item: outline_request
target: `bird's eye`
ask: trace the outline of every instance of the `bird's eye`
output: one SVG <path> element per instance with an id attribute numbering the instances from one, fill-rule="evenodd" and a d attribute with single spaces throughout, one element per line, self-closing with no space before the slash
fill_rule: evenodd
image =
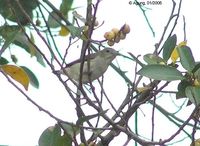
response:
<path id="1" fill-rule="evenodd" d="M 106 52 L 110 52 L 110 50 L 106 50 Z"/>

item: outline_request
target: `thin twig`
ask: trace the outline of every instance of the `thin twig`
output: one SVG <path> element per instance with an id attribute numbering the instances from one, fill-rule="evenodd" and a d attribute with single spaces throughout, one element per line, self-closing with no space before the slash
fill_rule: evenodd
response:
<path id="1" fill-rule="evenodd" d="M 9 83 L 13 85 L 18 91 L 26 97 L 29 102 L 30 102 L 40 110 L 38 111 L 42 111 L 49 115 L 49 116 L 57 121 L 57 122 L 64 123 L 71 125 L 72 123 L 65 121 L 62 120 L 55 116 L 50 112 L 42 107 L 33 100 L 19 87 L 9 78 L 7 74 L 4 73 L 4 71 L 0 70 L 1 73 L 5 76 Z"/>
<path id="2" fill-rule="evenodd" d="M 156 96 L 154 96 L 153 101 L 152 115 L 152 123 L 151 121 L 152 125 L 152 129 L 151 136 L 151 141 L 154 141 L 154 137 L 155 125 L 155 106 L 156 100 Z"/>
<path id="3" fill-rule="evenodd" d="M 58 53 L 58 57 L 59 56 L 61 60 L 63 60 L 61 55 L 58 49 L 54 38 L 52 34 L 49 26 L 47 21 L 46 20 L 40 5 L 38 1 L 37 0 L 39 10 L 42 16 L 43 21 L 44 19 L 45 25 L 51 38 L 51 42 L 52 41 L 57 53 Z M 43 6 L 43 5 L 42 4 L 42 6 Z M 49 12 L 49 14 L 50 14 L 50 13 Z"/>
<path id="4" fill-rule="evenodd" d="M 137 3 L 138 3 L 138 5 L 143 14 L 148 25 L 153 35 L 153 37 L 155 37 L 155 33 L 152 27 L 146 14 L 146 12 L 142 7 L 137 0 L 134 1 Z"/>
<path id="5" fill-rule="evenodd" d="M 184 41 L 188 40 L 187 39 L 186 32 L 186 25 L 185 16 L 183 16 L 183 20 L 184 24 L 183 26 L 184 36 Z"/>

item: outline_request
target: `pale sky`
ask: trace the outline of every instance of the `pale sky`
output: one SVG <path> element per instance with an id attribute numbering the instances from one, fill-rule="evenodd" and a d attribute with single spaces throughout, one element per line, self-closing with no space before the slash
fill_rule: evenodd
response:
<path id="1" fill-rule="evenodd" d="M 97 16 L 97 20 L 101 23 L 104 20 L 104 25 L 94 32 L 94 39 L 98 40 L 102 40 L 105 32 L 110 30 L 114 27 L 120 28 L 125 23 L 129 24 L 131 28 L 131 33 L 127 35 L 127 38 L 114 46 L 115 49 L 121 51 L 122 53 L 131 52 L 135 54 L 135 56 L 150 53 L 154 50 L 154 44 L 158 41 L 170 14 L 172 5 L 171 0 L 161 0 L 162 4 L 160 5 L 145 5 L 152 10 L 147 10 L 147 15 L 152 26 L 155 32 L 155 37 L 154 39 L 141 12 L 137 6 L 129 4 L 129 0 L 108 0 L 110 1 L 103 0 L 100 4 Z M 0 145 L 31 146 L 37 145 L 38 140 L 43 130 L 45 130 L 48 126 L 52 126 L 57 122 L 41 111 L 40 111 L 25 98 L 22 94 L 9 84 L 3 75 L 0 75 L 0 86 L 1 90 L 0 103 L 0 114 L 1 118 L 0 131 Z M 49 68 L 44 68 L 38 64 L 36 62 L 34 58 L 32 59 L 20 49 L 15 49 L 14 52 L 19 55 L 19 65 L 30 66 L 30 68 L 37 76 L 40 82 L 40 88 L 36 89 L 30 86 L 27 94 L 34 100 L 43 107 L 58 117 L 72 122 L 76 120 L 74 115 L 75 111 L 73 102 L 68 97 L 63 86 L 59 82 L 57 78 L 52 73 Z M 189 1 L 183 1 L 180 18 L 178 22 L 178 26 L 176 30 L 178 41 L 183 41 L 183 30 L 182 15 L 184 15 L 186 20 L 186 28 L 188 44 L 192 50 L 196 60 L 199 59 L 198 49 L 199 45 L 200 22 L 197 18 L 199 17 L 200 11 L 199 7 L 200 1 L 191 0 Z M 118 99 L 111 99 L 114 105 L 119 105 L 123 99 L 119 99 L 126 93 L 126 85 L 120 78 L 116 79 L 117 74 L 110 68 L 109 68 L 105 75 L 105 89 L 110 89 L 109 94 Z M 156 128 L 161 130 L 156 132 L 161 134 L 161 136 L 166 138 L 169 137 L 169 132 L 174 131 L 173 127 L 167 131 L 164 130 L 163 123 L 158 123 Z M 83 1 L 79 1 L 75 0 L 74 6 L 81 6 L 77 10 L 80 14 L 84 13 L 84 5 Z M 125 59 L 121 58 L 116 58 L 122 68 L 127 70 L 131 67 L 126 65 Z M 58 47 L 63 48 L 67 48 L 64 45 L 67 38 L 59 38 Z M 117 83 L 115 89 L 112 88 L 112 80 L 106 81 L 106 77 L 108 79 L 112 78 L 113 75 Z M 148 113 L 151 108 L 145 104 L 142 108 L 144 113 Z M 190 115 L 192 105 L 184 110 L 184 115 Z M 168 108 L 167 104 L 172 100 L 158 101 Z M 189 145 L 190 141 L 187 140 L 180 144 L 185 145 Z M 151 119 L 147 114 L 145 117 L 141 116 L 141 118 Z M 140 123 L 140 126 L 146 129 L 145 124 Z M 149 136 L 151 132 L 147 131 L 145 133 Z M 114 146 L 121 146 L 122 144 L 118 143 Z M 159 114 L 158 118 L 163 118 Z M 178 101 L 176 102 L 180 103 L 183 101 Z"/>

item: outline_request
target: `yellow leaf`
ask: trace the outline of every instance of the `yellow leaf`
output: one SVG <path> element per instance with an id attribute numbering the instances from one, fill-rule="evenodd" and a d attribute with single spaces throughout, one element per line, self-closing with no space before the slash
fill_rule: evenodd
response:
<path id="1" fill-rule="evenodd" d="M 178 50 L 177 52 L 177 47 L 175 47 L 171 55 L 171 59 L 174 64 L 179 57 Z"/>
<path id="2" fill-rule="evenodd" d="M 69 35 L 70 31 L 66 28 L 67 27 L 61 26 L 61 30 L 59 32 L 60 37 L 61 36 L 65 36 Z"/>
<path id="3" fill-rule="evenodd" d="M 182 47 L 187 45 L 187 41 L 183 41 L 179 43 L 177 47 Z"/>
<path id="4" fill-rule="evenodd" d="M 187 42 L 188 41 L 183 41 L 179 43 L 174 49 L 171 55 L 171 59 L 174 64 L 179 57 L 179 55 L 177 49 L 179 47 L 181 47 L 186 46 Z"/>
<path id="5" fill-rule="evenodd" d="M 200 81 L 199 83 L 198 79 L 195 79 L 193 84 L 195 85 L 193 86 L 200 86 Z"/>
<path id="6" fill-rule="evenodd" d="M 1 67 L 4 72 L 11 77 L 16 81 L 20 83 L 22 85 L 23 85 L 26 90 L 28 90 L 28 86 L 30 81 L 29 82 L 29 78 L 25 71 L 21 68 L 13 65 L 2 65 Z"/>

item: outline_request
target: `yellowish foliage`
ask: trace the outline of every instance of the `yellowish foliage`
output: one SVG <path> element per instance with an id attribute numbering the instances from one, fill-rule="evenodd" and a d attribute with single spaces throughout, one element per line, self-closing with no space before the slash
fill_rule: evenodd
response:
<path id="1" fill-rule="evenodd" d="M 188 41 L 183 41 L 177 45 L 174 49 L 171 55 L 171 59 L 173 63 L 175 63 L 179 57 L 179 55 L 177 49 L 179 47 L 181 47 L 186 46 L 187 42 Z"/>
<path id="2" fill-rule="evenodd" d="M 69 29 L 68 30 L 65 26 L 61 26 L 61 30 L 59 32 L 60 37 L 61 36 L 65 36 L 69 35 L 70 32 Z"/>
<path id="3" fill-rule="evenodd" d="M 195 78 L 194 82 L 194 86 L 200 86 L 200 83 L 197 78 L 196 80 Z"/>
<path id="4" fill-rule="evenodd" d="M 22 85 L 23 85 L 26 90 L 28 90 L 28 86 L 30 81 L 29 82 L 29 78 L 26 72 L 21 68 L 17 66 L 13 65 L 2 65 L 1 68 L 5 73 L 11 77 L 16 81 L 18 82 Z"/>
<path id="5" fill-rule="evenodd" d="M 177 47 L 182 47 L 187 45 L 187 41 L 183 41 L 179 43 Z"/>
<path id="6" fill-rule="evenodd" d="M 175 47 L 171 55 L 171 59 L 174 64 L 179 57 L 178 50 L 177 52 L 177 47 Z"/>

